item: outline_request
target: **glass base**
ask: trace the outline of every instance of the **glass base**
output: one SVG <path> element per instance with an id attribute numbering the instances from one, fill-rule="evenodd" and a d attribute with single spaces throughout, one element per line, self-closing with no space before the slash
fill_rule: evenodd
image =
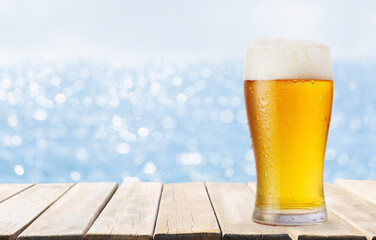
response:
<path id="1" fill-rule="evenodd" d="M 255 207 L 253 214 L 253 221 L 257 223 L 269 225 L 282 226 L 296 226 L 313 225 L 325 222 L 327 219 L 327 213 L 325 205 L 322 209 L 306 210 L 294 210 L 296 209 L 290 210 L 287 209 L 283 210 L 265 210 Z"/>

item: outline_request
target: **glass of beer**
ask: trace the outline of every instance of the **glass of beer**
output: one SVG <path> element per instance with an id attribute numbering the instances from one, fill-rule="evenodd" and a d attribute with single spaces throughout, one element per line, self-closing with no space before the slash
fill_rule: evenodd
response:
<path id="1" fill-rule="evenodd" d="M 329 47 L 322 43 L 304 40 L 281 39 L 275 38 L 262 38 L 255 40 L 248 45 L 245 58 L 244 87 L 245 103 L 252 146 L 256 164 L 257 182 L 257 192 L 253 218 L 255 222 L 271 225 L 310 225 L 326 221 L 327 215 L 323 191 L 323 177 L 324 157 L 331 115 L 333 92 L 333 78 L 332 65 Z"/>

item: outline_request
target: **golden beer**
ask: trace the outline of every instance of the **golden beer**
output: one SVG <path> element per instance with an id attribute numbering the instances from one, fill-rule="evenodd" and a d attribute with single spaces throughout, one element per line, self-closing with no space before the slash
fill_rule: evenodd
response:
<path id="1" fill-rule="evenodd" d="M 253 151 L 255 158 L 257 177 L 257 190 L 254 214 L 254 221 L 273 225 L 304 225 L 326 221 L 326 213 L 323 189 L 323 176 L 324 158 L 331 114 L 333 94 L 333 82 L 329 73 L 327 79 L 317 79 L 318 76 L 310 74 L 316 79 L 297 78 L 281 79 L 277 78 L 269 80 L 264 78 L 258 79 L 248 79 L 245 73 L 244 88 L 245 103 Z M 304 51 L 304 47 L 293 48 L 289 45 L 283 49 L 282 54 L 297 51 Z M 305 75 L 292 70 L 293 74 L 282 73 L 281 76 L 298 76 Z M 257 69 L 247 76 L 263 76 L 261 75 L 253 74 Z M 315 49 L 309 49 L 308 53 L 315 51 Z M 274 51 L 279 52 L 278 46 Z M 283 59 L 280 54 L 276 56 Z M 305 72 L 308 68 L 302 68 Z"/>
<path id="2" fill-rule="evenodd" d="M 271 80 L 257 81 L 247 80 L 243 83 L 247 116 L 249 121 L 249 127 L 256 164 L 257 172 L 257 200 L 256 207 L 268 210 L 279 209 L 318 209 L 324 207 L 324 199 L 322 185 L 325 147 L 328 134 L 332 105 L 333 81 L 329 80 Z"/>

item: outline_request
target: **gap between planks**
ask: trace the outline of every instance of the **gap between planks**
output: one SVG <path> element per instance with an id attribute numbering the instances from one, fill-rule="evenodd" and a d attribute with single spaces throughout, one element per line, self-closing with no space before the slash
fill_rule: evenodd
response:
<path id="1" fill-rule="evenodd" d="M 91 226 L 94 221 L 105 206 L 117 188 L 117 183 L 78 183 L 65 194 L 32 223 L 31 223 L 29 227 L 19 235 L 18 239 L 23 240 L 40 240 L 44 239 L 48 240 L 67 239 L 74 240 L 83 239 L 84 235 Z"/>
<path id="2" fill-rule="evenodd" d="M 145 186 L 155 184 L 151 206 L 145 209 L 135 209 L 138 203 L 137 199 L 149 192 L 152 188 L 140 195 L 137 195 L 136 184 L 125 183 L 116 191 L 116 187 L 112 190 L 108 189 L 107 195 L 97 207 L 95 213 L 86 223 L 86 227 L 80 227 L 81 231 L 71 234 L 52 235 L 51 231 L 48 235 L 30 234 L 29 227 L 19 239 L 83 239 L 87 231 L 86 239 L 134 239 L 138 238 L 143 240 L 151 239 L 154 233 L 155 239 L 174 239 L 178 238 L 195 239 L 226 239 L 230 240 L 237 239 L 289 239 L 289 235 L 293 239 L 365 239 L 365 235 L 370 239 L 375 238 L 374 220 L 369 214 L 376 214 L 375 205 L 376 201 L 371 199 L 363 200 L 364 195 L 366 187 L 349 187 L 349 182 L 344 185 L 336 182 L 340 187 L 329 184 L 325 185 L 327 201 L 327 205 L 329 209 L 329 222 L 320 225 L 300 227 L 287 227 L 283 228 L 273 227 L 253 223 L 251 217 L 253 209 L 254 195 L 251 191 L 255 191 L 254 182 L 247 185 L 240 183 L 184 183 L 180 184 L 140 183 Z M 132 228 L 127 229 L 123 224 L 129 222 L 131 214 L 139 214 L 138 210 L 142 211 L 141 216 L 150 216 L 142 214 L 151 210 L 150 219 L 143 221 L 133 222 Z M 127 212 L 133 212 L 122 220 L 122 215 L 116 215 L 116 202 L 121 202 L 122 197 L 127 199 L 120 209 Z M 12 239 L 34 219 L 28 218 L 29 222 L 25 223 L 16 231 L 0 236 L 0 239 Z M 3 204 L 32 189 L 38 185 L 21 190 L 7 200 L 0 203 L 0 210 Z M 112 223 L 111 232 L 99 230 L 101 221 Z M 343 204 L 354 203 L 347 207 L 352 210 L 341 213 L 343 209 L 338 205 L 332 205 L 333 201 L 339 201 Z M 65 194 L 59 195 L 60 199 L 38 218 L 30 226 L 34 224 L 61 200 L 67 194 L 72 190 L 67 190 Z M 352 217 L 359 215 L 359 200 L 361 205 L 360 210 L 361 215 L 360 221 L 354 221 Z M 211 222 L 216 224 L 205 230 L 199 228 Z M 38 227 L 46 228 L 57 225 L 49 223 Z M 137 229 L 137 225 L 141 225 L 146 222 L 148 227 Z M 200 222 L 203 216 L 209 216 L 209 221 Z M 205 207 L 194 209 L 203 202 L 198 200 L 203 200 Z M 188 219 L 187 223 L 180 223 L 176 220 Z M 176 219 L 171 218 L 171 213 L 175 214 Z M 48 206 L 39 211 L 40 215 Z M 124 191 L 122 196 L 121 189 L 124 184 Z M 83 205 L 81 201 L 71 201 Z M 363 223 L 372 220 L 367 226 Z M 163 230 L 164 225 L 169 227 Z M 33 213 L 37 217 L 39 213 Z M 50 217 L 56 215 L 50 213 Z"/>
<path id="3" fill-rule="evenodd" d="M 198 239 L 209 240 L 221 240 L 221 233 L 205 187 L 204 183 L 175 183 L 173 184 L 164 184 L 157 219 L 154 235 L 154 240 L 172 240 L 181 239 L 194 240 Z"/>
<path id="4" fill-rule="evenodd" d="M 124 182 L 115 193 L 87 233 L 85 239 L 90 240 L 105 240 L 110 239 L 114 240 L 118 239 L 129 240 L 147 240 L 152 239 L 159 205 L 162 188 L 162 183 L 151 183 L 139 182 L 135 183 L 127 182 L 129 183 Z"/>
<path id="5" fill-rule="evenodd" d="M 0 203 L 8 199 L 25 190 L 33 186 L 35 184 L 0 184 Z"/>
<path id="6" fill-rule="evenodd" d="M 37 184 L 27 189 L 0 203 L 0 240 L 13 240 L 31 223 L 36 219 L 57 200 L 74 185 L 72 184 Z"/>

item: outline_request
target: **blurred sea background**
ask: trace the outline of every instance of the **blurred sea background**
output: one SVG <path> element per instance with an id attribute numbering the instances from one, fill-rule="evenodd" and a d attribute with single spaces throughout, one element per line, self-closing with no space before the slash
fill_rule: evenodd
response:
<path id="1" fill-rule="evenodd" d="M 0 5 L 0 141 L 0 182 L 139 181 L 185 182 L 190 181 L 217 181 L 240 182 L 255 181 L 255 170 L 245 111 L 243 93 L 243 54 L 248 42 L 257 37 L 273 35 L 283 37 L 310 39 L 325 42 L 331 46 L 334 66 L 334 103 L 325 159 L 324 181 L 333 181 L 339 178 L 376 179 L 376 4 L 371 1 L 348 1 L 346 5 L 339 1 L 287 1 L 283 3 L 272 1 L 261 3 L 254 1 L 225 2 L 221 1 L 193 1 L 182 6 L 172 1 L 161 2 L 99 1 L 36 1 L 32 3 L 17 1 L 3 1 Z"/>

